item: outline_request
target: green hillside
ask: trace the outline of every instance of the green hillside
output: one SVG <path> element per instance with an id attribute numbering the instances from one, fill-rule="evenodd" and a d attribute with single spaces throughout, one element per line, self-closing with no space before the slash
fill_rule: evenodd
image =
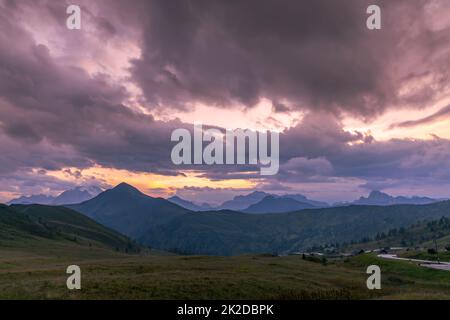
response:
<path id="1" fill-rule="evenodd" d="M 351 245 L 351 247 L 363 247 L 366 249 L 372 249 L 390 247 L 418 248 L 435 248 L 434 240 L 435 240 L 439 250 L 446 250 L 446 246 L 450 248 L 450 219 L 447 217 L 442 217 L 441 219 L 433 220 L 420 221 L 407 228 L 398 228 L 392 229 L 386 232 L 377 233 L 377 235 L 371 239 L 367 238 L 355 244 Z"/>
<path id="2" fill-rule="evenodd" d="M 362 241 L 348 245 L 343 245 L 338 249 L 342 252 L 346 252 L 364 250 L 384 249 L 389 251 L 391 248 L 395 248 L 395 254 L 401 257 L 426 260 L 436 261 L 439 256 L 440 261 L 450 262 L 450 219 L 446 217 L 440 218 L 442 219 L 421 221 L 407 228 L 398 228 L 392 229 L 386 232 L 379 233 L 372 239 L 367 238 Z"/>
<path id="3" fill-rule="evenodd" d="M 27 238 L 35 236 L 40 237 L 51 237 L 51 232 L 41 224 L 40 224 L 31 217 L 16 211 L 11 207 L 4 205 L 0 204 L 0 240 L 13 240 L 21 238 Z"/>
<path id="4" fill-rule="evenodd" d="M 56 207 L 40 205 L 14 205 L 9 207 L 2 205 L 0 207 L 0 246 L 5 244 L 16 243 L 26 246 L 28 242 L 32 242 L 36 243 L 42 241 L 60 243 L 72 243 L 80 246 L 97 247 L 102 247 L 119 251 L 135 251 L 140 250 L 138 246 L 128 238 L 122 235 L 117 232 L 102 226 L 93 220 L 73 210 L 62 207 Z"/>
<path id="5" fill-rule="evenodd" d="M 229 211 L 194 213 L 189 213 L 175 217 L 166 223 L 154 227 L 150 227 L 140 239 L 144 243 L 156 248 L 187 253 L 221 255 L 231 255 L 247 253 L 260 253 L 264 252 L 281 253 L 304 250 L 311 247 L 333 243 L 340 243 L 353 241 L 368 237 L 374 237 L 377 233 L 386 232 L 394 228 L 406 227 L 425 219 L 437 219 L 443 216 L 450 216 L 450 201 L 425 205 L 400 205 L 384 207 L 378 206 L 355 206 L 319 209 L 312 209 L 289 213 L 257 215 L 246 214 Z"/>

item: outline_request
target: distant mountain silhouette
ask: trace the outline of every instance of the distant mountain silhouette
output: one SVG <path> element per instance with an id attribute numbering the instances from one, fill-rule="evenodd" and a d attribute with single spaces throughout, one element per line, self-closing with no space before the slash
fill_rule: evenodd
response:
<path id="1" fill-rule="evenodd" d="M 348 203 L 342 203 L 339 205 L 372 205 L 385 206 L 403 204 L 411 204 L 420 205 L 429 204 L 437 202 L 444 200 L 442 199 L 436 199 L 425 197 L 416 197 L 418 196 L 410 197 L 406 197 L 402 196 L 394 197 L 388 194 L 378 191 L 372 191 L 368 197 L 362 197 L 354 202 Z"/>
<path id="2" fill-rule="evenodd" d="M 11 200 L 7 203 L 8 205 L 17 204 L 22 204 L 26 205 L 31 204 L 36 204 L 49 205 L 56 199 L 54 198 L 56 197 L 39 194 L 41 195 L 22 196 L 18 198 Z"/>
<path id="3" fill-rule="evenodd" d="M 246 209 L 241 212 L 257 214 L 266 213 L 277 213 L 297 211 L 305 209 L 310 209 L 315 207 L 309 203 L 300 202 L 291 198 L 279 197 L 272 196 L 268 196 L 259 202 L 250 206 Z"/>
<path id="4" fill-rule="evenodd" d="M 184 208 L 193 211 L 207 211 L 214 210 L 214 208 L 206 203 L 201 205 L 198 205 L 190 201 L 181 198 L 177 196 L 174 196 L 167 199 L 167 200 Z"/>
<path id="5" fill-rule="evenodd" d="M 324 208 L 329 207 L 329 204 L 325 202 L 319 201 L 317 201 L 309 199 L 303 195 L 299 194 L 288 194 L 280 196 L 282 198 L 288 198 L 296 200 L 296 201 L 309 204 L 317 208 Z"/>
<path id="6" fill-rule="evenodd" d="M 73 189 L 66 191 L 62 193 L 57 197 L 55 199 L 52 203 L 52 205 L 60 205 L 75 204 L 83 202 L 91 199 L 101 193 L 102 191 L 100 188 L 96 187 L 84 188 L 86 187 L 78 187 Z"/>
<path id="7" fill-rule="evenodd" d="M 95 186 L 88 187 L 84 187 L 80 186 L 63 192 L 56 197 L 44 195 L 40 195 L 24 196 L 12 200 L 7 203 L 8 205 L 17 204 L 30 204 L 53 205 L 62 205 L 75 204 L 80 203 L 93 198 L 103 191 Z"/>
<path id="8" fill-rule="evenodd" d="M 240 195 L 235 197 L 231 200 L 224 202 L 223 204 L 216 208 L 216 210 L 233 210 L 238 211 L 246 209 L 250 206 L 260 201 L 271 194 L 269 194 L 264 192 L 256 191 L 246 195 Z"/>
<path id="9" fill-rule="evenodd" d="M 259 191 L 256 191 L 249 194 L 234 197 L 233 199 L 225 202 L 214 210 L 230 210 L 251 213 L 265 213 L 269 212 L 276 213 L 302 209 L 307 208 L 324 208 L 330 206 L 327 204 L 329 203 L 311 200 L 300 194 L 293 194 L 277 195 Z M 270 207 L 274 211 L 268 211 Z M 267 196 L 272 198 L 266 200 Z M 266 209 L 265 206 L 269 206 Z"/>
<path id="10" fill-rule="evenodd" d="M 83 203 L 69 206 L 68 207 L 87 215 L 102 224 L 133 238 L 138 238 L 150 228 L 167 222 L 173 218 L 190 211 L 162 198 L 153 198 L 142 193 L 137 189 L 132 186 L 125 183 L 122 183 L 114 188 L 101 193 L 96 197 Z"/>

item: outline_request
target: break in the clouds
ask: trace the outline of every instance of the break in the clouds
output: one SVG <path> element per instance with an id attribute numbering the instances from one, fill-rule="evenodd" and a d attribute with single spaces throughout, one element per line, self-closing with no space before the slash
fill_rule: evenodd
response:
<path id="1" fill-rule="evenodd" d="M 420 119 L 416 120 L 414 120 L 406 121 L 394 124 L 392 127 L 411 127 L 418 126 L 424 124 L 432 123 L 438 120 L 445 119 L 450 116 L 450 105 L 444 107 L 438 111 L 430 115 Z"/>
<path id="2" fill-rule="evenodd" d="M 339 197 L 346 187 L 351 198 L 373 188 L 428 195 L 445 196 L 436 186 L 450 186 L 449 164 L 450 132 L 439 124 L 449 122 L 450 26 L 450 4 L 447 0 L 345 1 L 277 1 L 271 0 L 217 1 L 211 0 L 135 1 L 78 1 L 82 11 L 82 30 L 68 30 L 65 25 L 67 1 L 46 0 L 28 1 L 0 0 L 0 180 L 3 186 L 0 194 L 36 193 L 37 189 L 61 191 L 76 184 L 96 183 L 105 187 L 114 180 L 106 175 L 91 175 L 91 168 L 125 172 L 136 179 L 142 173 L 141 185 L 154 188 L 158 193 L 193 190 L 200 201 L 224 190 L 242 192 L 252 187 L 275 191 L 300 191 L 323 199 Z M 280 129 L 280 173 L 273 177 L 261 177 L 253 166 L 176 167 L 170 162 L 171 132 L 180 127 L 190 128 L 195 115 L 212 126 L 231 125 L 244 117 L 249 124 L 256 123 L 250 112 L 266 104 L 273 113 L 265 119 L 265 127 Z M 366 9 L 369 4 L 378 4 L 382 10 L 382 29 L 373 31 L 366 29 Z M 176 179 L 176 186 L 167 186 L 161 181 L 151 185 L 148 174 Z M 402 138 L 378 139 L 376 130 L 389 132 L 402 129 Z M 362 121 L 367 128 L 356 130 L 343 126 L 347 119 Z M 410 129 L 417 127 L 429 130 L 430 139 L 417 138 Z M 389 118 L 384 127 L 372 129 L 372 125 L 381 115 Z M 228 110 L 226 119 L 218 119 L 222 110 Z M 197 113 L 200 107 L 207 108 L 205 114 Z"/>

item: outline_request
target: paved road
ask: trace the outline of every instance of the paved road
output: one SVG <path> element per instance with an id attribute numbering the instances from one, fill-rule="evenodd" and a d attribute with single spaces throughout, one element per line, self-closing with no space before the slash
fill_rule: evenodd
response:
<path id="1" fill-rule="evenodd" d="M 402 258 L 397 256 L 398 255 L 390 254 L 381 254 L 377 256 L 385 259 L 398 260 L 416 262 L 420 264 L 420 266 L 434 269 L 441 270 L 450 271 L 450 263 L 446 262 L 442 262 L 439 264 L 436 263 L 436 261 L 423 260 L 415 259 Z"/>

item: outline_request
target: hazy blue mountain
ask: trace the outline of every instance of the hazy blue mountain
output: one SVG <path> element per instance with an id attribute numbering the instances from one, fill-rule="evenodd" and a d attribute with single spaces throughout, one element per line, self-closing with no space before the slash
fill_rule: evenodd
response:
<path id="1" fill-rule="evenodd" d="M 76 188 L 66 191 L 62 193 L 52 201 L 51 205 L 62 205 L 75 204 L 83 202 L 89 200 L 93 198 L 102 192 L 101 188 L 95 187 L 76 187 Z"/>
<path id="2" fill-rule="evenodd" d="M 299 210 L 315 208 L 314 206 L 309 203 L 300 202 L 288 197 L 284 197 L 268 196 L 259 202 L 250 206 L 246 209 L 241 212 L 258 214 L 267 213 L 277 213 L 297 211 Z"/>
<path id="3" fill-rule="evenodd" d="M 191 211 L 172 203 L 166 199 L 149 197 L 132 186 L 123 182 L 114 188 L 101 193 L 96 197 L 80 204 L 70 205 L 69 207 L 90 217 L 100 223 L 133 238 L 137 238 L 150 228 L 169 222 L 173 218 L 184 214 Z"/>
<path id="4" fill-rule="evenodd" d="M 80 203 L 91 199 L 103 191 L 101 189 L 95 186 L 85 187 L 80 186 L 63 192 L 56 197 L 44 195 L 40 195 L 24 196 L 12 200 L 7 203 L 8 205 L 17 204 L 30 204 L 53 205 L 64 205 Z"/>
<path id="5" fill-rule="evenodd" d="M 286 195 L 279 196 L 283 198 L 288 198 L 296 200 L 296 201 L 309 204 L 317 208 L 324 208 L 329 207 L 329 204 L 325 202 L 319 201 L 317 201 L 309 199 L 303 195 L 299 194 L 286 194 Z"/>
<path id="6" fill-rule="evenodd" d="M 358 200 L 355 201 L 351 204 L 358 205 L 377 205 L 384 206 L 402 204 L 413 204 L 420 205 L 434 203 L 434 202 L 443 201 L 426 197 L 403 197 L 405 196 L 394 197 L 388 194 L 378 191 L 372 191 L 368 197 L 362 197 Z"/>
<path id="7" fill-rule="evenodd" d="M 330 206 L 325 202 L 311 200 L 304 196 L 300 194 L 295 194 L 277 195 L 259 191 L 256 191 L 249 194 L 245 195 L 236 196 L 231 200 L 225 202 L 214 210 L 229 210 L 246 212 L 249 207 L 254 205 L 262 201 L 269 196 L 277 198 L 292 199 L 299 202 L 312 205 L 312 207 L 322 208 Z M 295 204 L 291 201 L 287 200 L 285 205 L 288 206 L 288 203 Z M 283 209 L 282 211 L 274 209 L 276 210 L 271 212 L 287 212 Z M 283 201 L 276 201 L 279 205 L 283 205 Z"/>
<path id="8" fill-rule="evenodd" d="M 231 200 L 224 202 L 224 203 L 215 209 L 219 210 L 233 210 L 238 211 L 246 209 L 250 206 L 260 201 L 271 194 L 269 194 L 264 192 L 256 191 L 246 195 L 240 195 L 235 197 Z"/>
<path id="9" fill-rule="evenodd" d="M 35 204 L 50 205 L 55 199 L 55 197 L 44 195 L 33 195 L 29 196 L 22 196 L 18 198 L 11 200 L 7 203 L 8 205 L 17 204 Z"/>
<path id="10" fill-rule="evenodd" d="M 208 211 L 213 210 L 213 207 L 205 203 L 205 204 L 198 205 L 190 201 L 181 198 L 177 196 L 174 196 L 167 199 L 167 200 L 184 208 L 193 211 Z"/>

